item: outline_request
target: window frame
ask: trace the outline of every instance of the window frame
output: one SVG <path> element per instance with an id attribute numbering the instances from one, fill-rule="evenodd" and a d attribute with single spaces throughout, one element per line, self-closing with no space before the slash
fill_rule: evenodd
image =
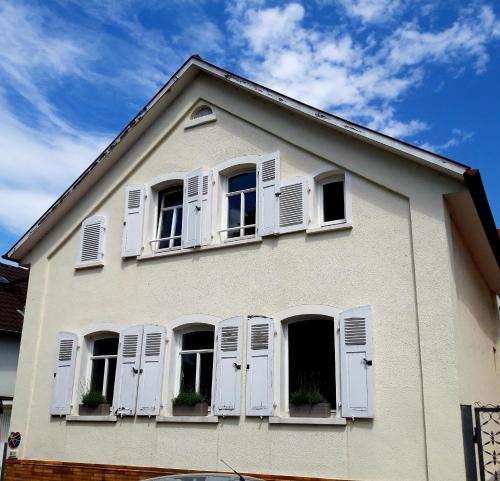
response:
<path id="1" fill-rule="evenodd" d="M 340 224 L 343 224 L 347 222 L 346 209 L 346 187 L 345 178 L 343 174 L 336 174 L 328 177 L 322 180 L 318 181 L 319 187 L 319 195 L 318 210 L 319 222 L 321 226 L 328 226 Z M 324 221 L 324 186 L 333 183 L 340 183 L 340 181 L 343 185 L 344 211 L 344 216 L 343 218 L 330 221 Z"/>
<path id="2" fill-rule="evenodd" d="M 163 252 L 181 249 L 182 247 L 183 232 L 181 227 L 181 235 L 175 237 L 175 228 L 177 220 L 179 208 L 184 209 L 184 188 L 183 184 L 174 184 L 157 191 L 156 214 L 156 233 L 155 238 L 150 241 L 154 252 Z M 179 191 L 182 193 L 182 201 L 180 205 L 166 208 L 162 207 L 163 197 L 161 194 L 168 190 L 172 193 Z M 165 238 L 159 238 L 164 212 L 171 209 L 173 212 L 172 225 L 170 231 L 170 236 Z M 154 248 L 155 243 L 159 246 L 161 242 L 167 240 L 169 243 L 169 247 L 159 248 L 160 247 Z M 174 245 L 176 239 L 180 239 L 181 245 L 177 246 Z M 181 213 L 181 223 L 183 220 L 183 213 Z"/>

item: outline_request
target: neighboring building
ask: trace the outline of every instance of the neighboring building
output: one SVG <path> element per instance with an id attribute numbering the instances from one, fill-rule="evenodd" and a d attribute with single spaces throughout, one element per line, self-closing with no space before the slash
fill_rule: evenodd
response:
<path id="1" fill-rule="evenodd" d="M 479 174 L 466 166 L 315 109 L 192 57 L 102 154 L 5 256 L 30 266 L 30 282 L 11 429 L 23 434 L 16 461 L 7 462 L 7 479 L 37 480 L 138 479 L 173 470 L 224 471 L 221 457 L 240 471 L 286 481 L 291 476 L 348 480 L 421 481 L 464 481 L 465 471 L 460 404 L 500 403 L 499 319 L 495 295 L 500 292 L 499 241 Z M 298 400 L 301 390 L 317 390 L 332 406 L 323 417 L 294 416 L 291 400 Z M 209 412 L 174 417 L 172 399 L 181 391 L 197 391 L 209 401 Z M 78 415 L 83 394 L 90 385 L 98 389 L 112 407 L 98 415 Z"/>
<path id="2" fill-rule="evenodd" d="M 20 344 L 26 298 L 29 270 L 0 262 L 0 468 L 2 463 L 3 446 L 7 439 L 9 431 L 9 426 L 13 401 Z"/>

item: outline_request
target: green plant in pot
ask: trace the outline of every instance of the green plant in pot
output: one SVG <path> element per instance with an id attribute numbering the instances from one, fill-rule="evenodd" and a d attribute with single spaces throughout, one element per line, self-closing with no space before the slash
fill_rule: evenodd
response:
<path id="1" fill-rule="evenodd" d="M 173 409 L 173 416 L 208 416 L 208 404 L 204 395 L 193 391 L 181 391 L 176 397 L 172 399 Z"/>
<path id="2" fill-rule="evenodd" d="M 85 392 L 82 396 L 82 401 L 79 407 L 79 415 L 110 415 L 110 405 L 100 391 L 92 388 Z"/>
<path id="3" fill-rule="evenodd" d="M 323 418 L 330 417 L 331 411 L 331 405 L 324 397 L 317 388 L 309 388 L 302 386 L 290 394 L 290 417 L 318 417 Z"/>

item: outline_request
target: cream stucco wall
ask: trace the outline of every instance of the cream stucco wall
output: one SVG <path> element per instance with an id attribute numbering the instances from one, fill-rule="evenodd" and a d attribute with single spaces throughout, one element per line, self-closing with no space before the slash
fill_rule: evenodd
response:
<path id="1" fill-rule="evenodd" d="M 500 399 L 500 322 L 496 297 L 494 293 L 489 289 L 474 263 L 470 254 L 458 230 L 453 226 L 454 254 L 454 269 L 457 282 L 457 314 L 456 318 L 457 354 L 457 363 L 459 372 L 460 390 L 460 400 L 462 404 L 498 404 Z"/>
<path id="2" fill-rule="evenodd" d="M 459 410 L 459 390 L 454 325 L 457 291 L 452 273 L 450 237 L 442 194 L 462 189 L 461 184 L 407 161 L 293 115 L 204 77 L 198 78 L 57 226 L 25 260 L 32 263 L 12 428 L 23 432 L 22 457 L 98 463 L 152 465 L 205 470 L 225 470 L 218 460 L 222 457 L 243 471 L 364 480 L 413 480 L 458 481 L 464 479 Z M 239 315 L 271 314 L 299 304 L 327 304 L 343 309 L 370 303 L 373 313 L 373 349 L 375 380 L 375 419 L 348 421 L 347 426 L 313 426 L 269 425 L 266 419 L 225 419 L 215 425 L 156 424 L 154 419 L 123 419 L 115 423 L 71 423 L 49 416 L 53 366 L 58 331 L 65 330 L 80 333 L 92 323 L 107 322 L 122 326 L 151 323 L 169 326 L 180 316 L 200 313 L 223 318 Z M 229 158 L 277 151 L 281 154 L 282 176 L 307 175 L 332 162 L 352 174 L 353 229 L 312 236 L 301 232 L 265 239 L 262 243 L 146 260 L 122 260 L 120 256 L 125 184 L 146 183 L 165 172 L 212 167 Z M 107 215 L 105 267 L 74 271 L 81 220 L 94 213 Z M 217 122 L 184 131 L 181 122 L 200 98 L 215 106 Z M 172 379 L 164 378 L 165 393 Z"/>

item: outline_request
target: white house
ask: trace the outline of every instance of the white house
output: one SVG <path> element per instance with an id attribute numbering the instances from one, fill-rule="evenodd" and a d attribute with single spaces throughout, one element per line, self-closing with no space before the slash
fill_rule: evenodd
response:
<path id="1" fill-rule="evenodd" d="M 23 439 L 7 464 L 6 479 L 33 479 L 78 480 L 106 474 L 127 481 L 174 470 L 223 471 L 222 459 L 244 472 L 270 479 L 325 478 L 333 480 L 462 481 L 466 479 L 460 405 L 500 403 L 499 320 L 496 297 L 500 291 L 499 240 L 478 172 L 466 166 L 318 110 L 232 74 L 195 56 L 190 58 L 152 100 L 5 256 L 31 268 L 12 427 Z M 181 392 L 198 393 L 209 402 L 208 412 L 176 417 L 172 400 Z M 89 385 L 99 390 L 110 406 L 105 412 L 83 415 L 78 408 Z M 318 417 L 296 416 L 295 404 L 313 394 L 330 404 Z"/>

